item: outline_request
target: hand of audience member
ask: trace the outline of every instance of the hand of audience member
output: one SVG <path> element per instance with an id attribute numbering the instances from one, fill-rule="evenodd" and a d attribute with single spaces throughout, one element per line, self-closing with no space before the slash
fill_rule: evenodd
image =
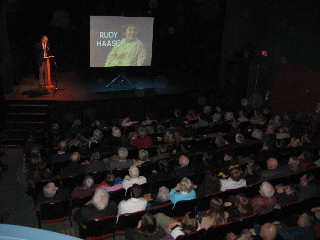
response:
<path id="1" fill-rule="evenodd" d="M 276 185 L 275 188 L 276 189 L 278 193 L 283 193 L 285 189 L 285 186 L 280 185 Z"/>
<path id="2" fill-rule="evenodd" d="M 311 209 L 311 212 L 315 213 L 316 212 L 320 211 L 320 207 L 315 207 Z"/>
<path id="3" fill-rule="evenodd" d="M 156 170 L 152 170 L 152 173 L 155 174 L 158 172 Z"/>
<path id="4" fill-rule="evenodd" d="M 227 240 L 236 240 L 238 236 L 231 232 L 227 234 Z"/>
<path id="5" fill-rule="evenodd" d="M 193 185 L 193 189 L 197 189 L 198 186 L 194 184 Z"/>
<path id="6" fill-rule="evenodd" d="M 139 220 L 137 227 L 137 228 L 141 228 L 142 222 L 142 220 Z"/>
<path id="7" fill-rule="evenodd" d="M 147 194 L 144 195 L 144 196 L 147 201 L 152 201 L 153 200 L 151 194 L 149 193 Z"/>
<path id="8" fill-rule="evenodd" d="M 168 224 L 168 229 L 169 231 L 173 228 L 177 226 L 180 226 L 182 224 L 180 222 L 176 221 L 170 221 L 169 226 Z"/>
<path id="9" fill-rule="evenodd" d="M 172 189 L 176 190 L 180 190 L 180 183 L 179 183 Z"/>
<path id="10" fill-rule="evenodd" d="M 225 207 L 229 207 L 233 204 L 230 202 L 225 202 L 224 205 Z"/>
<path id="11" fill-rule="evenodd" d="M 85 207 L 86 206 L 91 204 L 91 201 L 87 201 L 89 202 L 85 203 Z"/>

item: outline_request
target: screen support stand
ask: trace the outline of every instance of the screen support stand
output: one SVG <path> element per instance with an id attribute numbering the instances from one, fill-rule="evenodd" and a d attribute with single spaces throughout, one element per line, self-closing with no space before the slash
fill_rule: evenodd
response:
<path id="1" fill-rule="evenodd" d="M 57 72 L 57 65 L 55 61 L 54 62 L 54 70 L 55 84 L 55 88 L 52 94 L 52 97 L 54 97 L 58 90 L 60 90 L 64 91 L 64 89 L 59 89 L 58 87 Z"/>
<path id="2" fill-rule="evenodd" d="M 111 87 L 114 82 L 118 79 L 120 79 L 120 84 L 123 85 L 124 83 L 128 83 L 130 85 L 135 89 L 136 87 L 133 83 L 126 78 L 123 74 L 120 74 L 110 82 L 106 87 L 106 88 Z"/>

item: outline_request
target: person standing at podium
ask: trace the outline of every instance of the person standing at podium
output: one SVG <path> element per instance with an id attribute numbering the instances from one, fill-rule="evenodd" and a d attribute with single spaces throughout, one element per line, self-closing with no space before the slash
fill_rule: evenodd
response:
<path id="1" fill-rule="evenodd" d="M 41 41 L 42 42 L 38 42 L 35 46 L 35 50 L 34 50 L 36 58 L 36 62 L 39 68 L 39 83 L 42 88 L 48 84 L 47 67 L 48 67 L 47 64 L 45 57 L 48 57 L 50 52 L 50 45 L 48 42 L 48 37 L 46 36 L 42 36 Z"/>

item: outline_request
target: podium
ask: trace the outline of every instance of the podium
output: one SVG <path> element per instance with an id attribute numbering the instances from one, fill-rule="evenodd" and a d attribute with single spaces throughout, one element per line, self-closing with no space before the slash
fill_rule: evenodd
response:
<path id="1" fill-rule="evenodd" d="M 51 82 L 51 76 L 50 63 L 50 59 L 54 57 L 55 56 L 48 56 L 43 58 L 46 59 L 47 71 L 47 84 L 46 88 L 54 88 L 54 87 Z"/>

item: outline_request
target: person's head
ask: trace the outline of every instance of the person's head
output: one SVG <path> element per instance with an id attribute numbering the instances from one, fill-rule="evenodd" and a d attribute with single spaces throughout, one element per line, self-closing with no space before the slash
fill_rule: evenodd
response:
<path id="1" fill-rule="evenodd" d="M 234 156 L 234 151 L 230 150 L 226 151 L 225 152 L 224 157 L 224 161 L 232 161 Z"/>
<path id="2" fill-rule="evenodd" d="M 292 184 L 290 184 L 285 187 L 285 191 L 286 195 L 295 195 L 297 194 L 299 190 L 297 186 L 298 185 Z"/>
<path id="3" fill-rule="evenodd" d="M 210 114 L 212 111 L 212 107 L 209 105 L 205 105 L 203 109 L 203 113 L 208 114 Z"/>
<path id="4" fill-rule="evenodd" d="M 158 144 L 157 147 L 157 151 L 159 154 L 164 153 L 168 152 L 167 151 L 167 148 L 165 144 Z"/>
<path id="5" fill-rule="evenodd" d="M 217 176 L 215 174 L 214 176 L 212 175 L 213 174 L 207 173 L 204 178 L 203 183 L 204 188 L 205 188 L 207 193 L 215 193 L 220 191 L 221 189 L 221 182 Z"/>
<path id="6" fill-rule="evenodd" d="M 221 119 L 221 114 L 217 112 L 216 112 L 212 114 L 212 119 L 213 121 L 217 121 Z"/>
<path id="7" fill-rule="evenodd" d="M 101 155 L 99 151 L 94 151 L 91 156 L 91 159 L 97 161 L 99 161 L 101 157 Z"/>
<path id="8" fill-rule="evenodd" d="M 108 186 L 114 186 L 115 181 L 115 177 L 112 173 L 108 173 L 107 175 L 106 173 L 105 181 Z"/>
<path id="9" fill-rule="evenodd" d="M 93 133 L 93 137 L 92 135 L 93 140 L 98 141 L 96 142 L 100 142 L 103 137 L 103 135 L 101 131 L 97 129 L 95 129 Z"/>
<path id="10" fill-rule="evenodd" d="M 238 132 L 235 136 L 235 139 L 236 143 L 240 143 L 239 144 L 243 143 L 245 139 L 243 134 L 239 133 Z"/>
<path id="11" fill-rule="evenodd" d="M 304 153 L 303 151 L 299 157 L 298 157 L 301 161 L 310 163 L 311 161 L 312 163 L 312 153 L 308 151 L 304 151 Z"/>
<path id="12" fill-rule="evenodd" d="M 74 152 L 74 154 L 73 152 L 70 158 L 71 161 L 75 163 L 79 161 L 80 159 L 80 154 L 78 152 Z"/>
<path id="13" fill-rule="evenodd" d="M 235 205 L 240 213 L 244 215 L 249 215 L 253 213 L 253 208 L 249 199 L 249 198 L 244 195 L 245 194 L 239 193 L 241 194 L 236 195 Z"/>
<path id="14" fill-rule="evenodd" d="M 83 184 L 84 188 L 89 189 L 91 189 L 94 185 L 94 178 L 91 176 L 86 176 L 83 182 Z"/>
<path id="15" fill-rule="evenodd" d="M 138 33 L 138 31 L 136 25 L 132 24 L 127 24 L 123 26 L 124 31 L 124 35 L 126 39 L 127 42 L 131 42 L 136 40 Z"/>
<path id="16" fill-rule="evenodd" d="M 179 158 L 179 163 L 180 167 L 187 167 L 189 164 L 189 158 L 187 156 L 183 155 L 182 154 Z"/>
<path id="17" fill-rule="evenodd" d="M 224 209 L 224 205 L 222 199 L 220 198 L 213 197 L 210 202 L 210 207 L 208 211 L 208 216 L 211 217 L 212 217 L 213 214 L 223 214 L 225 210 Z M 218 222 L 217 224 L 219 224 Z"/>
<path id="18" fill-rule="evenodd" d="M 133 186 L 131 188 L 131 198 L 141 198 L 142 196 L 142 191 L 141 187 L 137 184 L 133 184 Z"/>
<path id="19" fill-rule="evenodd" d="M 287 145 L 290 147 L 297 148 L 301 146 L 301 141 L 300 139 L 296 137 L 292 137 L 290 140 L 290 143 Z"/>
<path id="20" fill-rule="evenodd" d="M 192 188 L 193 190 L 193 185 L 192 181 L 188 178 L 185 177 L 183 178 L 182 179 L 179 184 L 180 184 L 180 189 L 182 193 L 187 193 L 191 192 Z"/>
<path id="21" fill-rule="evenodd" d="M 274 134 L 275 130 L 275 126 L 273 125 L 268 125 L 266 130 L 266 134 Z"/>
<path id="22" fill-rule="evenodd" d="M 315 179 L 314 175 L 310 173 L 307 173 L 303 175 L 300 179 L 300 185 L 303 186 L 307 186 L 311 184 L 315 181 Z"/>
<path id="23" fill-rule="evenodd" d="M 123 147 L 122 147 L 118 149 L 118 156 L 120 159 L 121 160 L 126 159 L 128 155 L 128 152 L 127 148 Z"/>
<path id="24" fill-rule="evenodd" d="M 196 214 L 192 212 L 187 212 L 181 221 L 181 231 L 186 234 L 189 234 L 197 230 L 198 228 L 198 222 Z"/>
<path id="25" fill-rule="evenodd" d="M 163 186 L 161 187 L 160 187 L 156 197 L 156 201 L 157 200 L 161 202 L 164 202 L 169 201 L 170 197 L 170 191 L 167 187 Z"/>
<path id="26" fill-rule="evenodd" d="M 226 112 L 224 116 L 225 120 L 228 121 L 232 121 L 234 119 L 233 112 Z"/>
<path id="27" fill-rule="evenodd" d="M 251 137 L 255 138 L 259 140 L 262 140 L 263 133 L 262 132 L 260 129 L 255 128 L 255 130 L 254 128 L 251 134 Z"/>
<path id="28" fill-rule="evenodd" d="M 135 166 L 131 166 L 129 169 L 129 174 L 131 178 L 138 178 L 139 176 L 139 169 Z"/>
<path id="29" fill-rule="evenodd" d="M 115 137 L 121 137 L 122 134 L 120 128 L 116 126 L 113 126 L 112 129 L 112 136 Z"/>
<path id="30" fill-rule="evenodd" d="M 103 188 L 97 188 L 95 191 L 95 193 L 91 201 L 91 202 L 98 210 L 102 210 L 106 208 L 108 205 L 109 199 L 109 195 L 108 191 Z"/>
<path id="31" fill-rule="evenodd" d="M 226 142 L 224 138 L 222 137 L 224 136 L 218 135 L 217 135 L 215 139 L 215 143 L 217 147 L 224 147 L 226 144 Z"/>
<path id="32" fill-rule="evenodd" d="M 88 141 L 84 140 L 80 140 L 79 144 L 78 145 L 81 150 L 89 149 L 88 148 Z"/>
<path id="33" fill-rule="evenodd" d="M 80 119 L 75 119 L 73 122 L 71 127 L 74 128 L 79 128 L 81 125 L 82 124 Z"/>
<path id="34" fill-rule="evenodd" d="M 143 137 L 147 136 L 147 132 L 145 128 L 143 127 L 141 127 L 139 128 L 137 133 L 139 137 Z"/>
<path id="35" fill-rule="evenodd" d="M 260 230 L 260 235 L 263 240 L 272 240 L 276 238 L 277 234 L 277 229 L 276 225 L 275 225 L 272 223 L 266 223 L 263 225 L 262 226 Z"/>
<path id="36" fill-rule="evenodd" d="M 156 164 L 156 171 L 159 173 L 168 172 L 169 170 L 169 165 L 168 160 L 164 159 L 157 161 Z"/>
<path id="37" fill-rule="evenodd" d="M 62 141 L 58 143 L 58 151 L 63 152 L 66 150 L 67 146 L 67 142 L 66 141 Z"/>
<path id="38" fill-rule="evenodd" d="M 44 186 L 43 189 L 43 193 L 45 197 L 51 197 L 55 196 L 56 193 L 58 189 L 53 182 L 50 182 Z"/>
<path id="39" fill-rule="evenodd" d="M 269 158 L 267 161 L 267 168 L 270 170 L 277 169 L 278 167 L 278 160 L 275 158 Z"/>
<path id="40" fill-rule="evenodd" d="M 302 213 L 299 217 L 298 222 L 298 226 L 301 227 L 312 227 L 315 223 L 315 217 L 310 213 Z"/>
<path id="41" fill-rule="evenodd" d="M 139 150 L 139 159 L 145 161 L 149 158 L 149 154 L 147 150 L 143 149 Z"/>
<path id="42" fill-rule="evenodd" d="M 41 41 L 43 44 L 47 44 L 48 40 L 48 37 L 46 36 L 42 36 Z"/>
<path id="43" fill-rule="evenodd" d="M 178 108 L 174 110 L 174 116 L 177 117 L 181 117 L 181 113 L 182 115 L 181 110 L 181 109 Z"/>
<path id="44" fill-rule="evenodd" d="M 238 182 L 242 179 L 243 175 L 243 172 L 239 169 L 232 169 L 230 173 L 230 176 L 232 180 Z"/>
<path id="45" fill-rule="evenodd" d="M 157 222 L 156 218 L 150 213 L 148 212 L 144 214 L 146 215 L 142 215 L 141 226 L 138 231 L 146 235 L 150 235 L 157 231 Z"/>
<path id="46" fill-rule="evenodd" d="M 266 182 L 263 182 L 260 186 L 260 188 L 259 193 L 262 195 L 260 196 L 271 197 L 274 195 L 274 188 L 270 183 L 265 181 Z"/>
<path id="47" fill-rule="evenodd" d="M 175 134 L 171 131 L 166 131 L 164 135 L 163 139 L 165 143 L 169 143 L 170 144 L 175 142 L 174 135 Z"/>
<path id="48" fill-rule="evenodd" d="M 300 162 L 298 158 L 294 156 L 293 156 L 289 158 L 288 163 L 289 168 L 295 172 L 300 170 L 301 168 Z"/>

